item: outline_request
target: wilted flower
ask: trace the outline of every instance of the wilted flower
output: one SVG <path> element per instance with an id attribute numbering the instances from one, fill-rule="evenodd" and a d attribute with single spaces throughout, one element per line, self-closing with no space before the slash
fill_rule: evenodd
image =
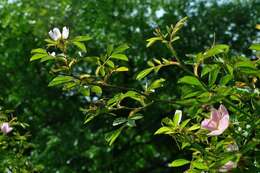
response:
<path id="1" fill-rule="evenodd" d="M 236 143 L 232 143 L 234 144 L 229 144 L 227 147 L 227 151 L 231 152 L 236 151 L 240 150 L 239 149 Z"/>
<path id="2" fill-rule="evenodd" d="M 216 136 L 221 134 L 228 128 L 229 124 L 229 114 L 224 105 L 220 105 L 219 109 L 218 110 L 214 109 L 211 111 L 211 115 L 210 119 L 206 119 L 202 121 L 201 126 L 201 127 L 210 130 L 208 131 L 212 131 L 207 135 L 212 136 Z"/>
<path id="3" fill-rule="evenodd" d="M 53 30 L 49 31 L 49 35 L 52 39 L 56 41 L 62 38 L 63 39 L 67 39 L 69 35 L 69 29 L 67 27 L 63 27 L 62 34 L 61 33 L 59 29 L 55 27 Z"/>
<path id="4" fill-rule="evenodd" d="M 1 131 L 5 134 L 7 134 L 13 130 L 13 128 L 9 126 L 9 123 L 8 122 L 4 122 L 1 126 Z"/>
<path id="5" fill-rule="evenodd" d="M 235 163 L 232 161 L 228 161 L 226 164 L 219 168 L 219 172 L 227 172 L 237 167 L 236 163 Z"/>

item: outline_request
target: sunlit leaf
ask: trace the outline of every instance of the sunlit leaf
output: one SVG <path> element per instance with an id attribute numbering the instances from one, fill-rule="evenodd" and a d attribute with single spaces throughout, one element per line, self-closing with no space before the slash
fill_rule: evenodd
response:
<path id="1" fill-rule="evenodd" d="M 126 44 L 123 44 L 121 45 L 116 48 L 115 48 L 113 52 L 116 53 L 121 53 L 125 51 L 125 50 L 129 48 L 130 47 Z"/>
<path id="2" fill-rule="evenodd" d="M 178 159 L 176 160 L 175 160 L 169 164 L 167 165 L 170 167 L 179 167 L 190 163 L 191 162 L 185 159 Z"/>
<path id="3" fill-rule="evenodd" d="M 260 44 L 252 44 L 249 48 L 249 49 L 254 50 L 260 51 Z"/>
<path id="4" fill-rule="evenodd" d="M 75 41 L 71 42 L 84 52 L 86 52 L 86 48 L 85 44 L 77 41 Z"/>
<path id="5" fill-rule="evenodd" d="M 153 67 L 151 67 L 149 68 L 144 70 L 138 73 L 137 77 L 135 78 L 138 80 L 140 80 L 149 74 L 153 69 Z"/>
<path id="6" fill-rule="evenodd" d="M 127 56 L 123 54 L 119 54 L 113 53 L 111 56 L 111 58 L 125 61 L 128 61 L 128 57 Z"/>
<path id="7" fill-rule="evenodd" d="M 114 71 L 120 72 L 125 71 L 127 71 L 130 70 L 126 67 L 120 67 L 118 68 Z"/>
<path id="8" fill-rule="evenodd" d="M 75 79 L 73 77 L 69 76 L 58 76 L 54 78 L 48 85 L 49 87 L 58 85 L 73 81 Z"/>
<path id="9" fill-rule="evenodd" d="M 97 95 L 101 95 L 102 93 L 102 88 L 98 86 L 92 86 L 91 89 L 91 91 L 97 94 Z"/>
<path id="10" fill-rule="evenodd" d="M 202 86 L 201 82 L 195 77 L 191 76 L 186 76 L 182 77 L 181 79 L 179 79 L 178 83 L 182 83 L 198 86 Z"/>
<path id="11" fill-rule="evenodd" d="M 155 135 L 168 133 L 168 132 L 172 132 L 173 129 L 169 127 L 162 127 L 160 128 L 154 133 Z"/>
<path id="12" fill-rule="evenodd" d="M 205 163 L 197 161 L 192 161 L 192 166 L 198 169 L 204 170 L 208 170 L 208 167 Z"/>

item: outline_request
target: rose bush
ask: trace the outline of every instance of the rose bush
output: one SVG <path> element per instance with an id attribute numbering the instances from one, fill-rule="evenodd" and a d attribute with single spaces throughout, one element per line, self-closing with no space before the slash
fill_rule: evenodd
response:
<path id="1" fill-rule="evenodd" d="M 39 60 L 46 63 L 54 77 L 49 83 L 50 87 L 61 86 L 66 95 L 81 94 L 87 106 L 80 109 L 86 114 L 85 124 L 96 118 L 100 117 L 112 119 L 111 125 L 115 129 L 107 134 L 106 139 L 111 146 L 124 130 L 131 128 L 138 127 L 138 123 L 144 119 L 143 112 L 152 111 L 154 104 L 166 104 L 176 110 L 174 116 L 163 118 L 161 122 L 162 126 L 154 133 L 167 135 L 173 138 L 181 152 L 187 152 L 187 157 L 171 161 L 167 166 L 174 167 L 184 166 L 187 172 L 203 172 L 254 171 L 259 170 L 259 150 L 260 136 L 259 123 L 260 108 L 259 73 L 259 57 L 258 52 L 260 48 L 259 44 L 250 45 L 251 50 L 256 51 L 256 56 L 251 58 L 240 55 L 232 55 L 229 45 L 213 43 L 207 50 L 183 57 L 179 57 L 175 45 L 180 38 L 177 34 L 186 23 L 187 18 L 183 18 L 175 24 L 168 27 L 164 30 L 156 29 L 153 37 L 148 39 L 147 48 L 159 42 L 169 50 L 169 57 L 153 58 L 146 62 L 149 67 L 139 72 L 129 68 L 127 63 L 129 59 L 124 52 L 129 48 L 126 44 L 115 46 L 109 45 L 106 51 L 101 55 L 88 56 L 85 42 L 93 39 L 87 35 L 83 36 L 69 37 L 69 28 L 63 27 L 62 35 L 57 27 L 49 32 L 51 39 L 46 39 L 47 45 L 45 49 L 39 48 L 32 50 L 31 61 Z M 182 75 L 176 83 L 178 93 L 171 93 L 170 99 L 164 99 L 168 92 L 163 89 L 164 85 L 173 81 L 164 78 L 161 72 L 165 68 L 178 68 Z M 139 82 L 137 87 L 118 85 L 118 81 L 114 81 L 113 76 L 125 72 L 129 72 Z M 214 108 L 219 106 L 218 111 Z"/>

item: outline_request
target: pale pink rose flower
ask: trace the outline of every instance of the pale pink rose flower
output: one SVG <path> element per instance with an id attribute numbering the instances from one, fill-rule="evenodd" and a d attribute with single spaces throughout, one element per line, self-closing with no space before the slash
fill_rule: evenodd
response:
<path id="1" fill-rule="evenodd" d="M 69 35 L 69 30 L 66 26 L 64 27 L 63 28 L 62 33 L 62 37 L 63 39 L 67 39 Z"/>
<path id="2" fill-rule="evenodd" d="M 61 33 L 59 29 L 57 28 L 52 29 L 54 30 L 49 31 L 49 35 L 52 39 L 56 41 L 61 38 Z"/>
<path id="3" fill-rule="evenodd" d="M 216 136 L 221 134 L 228 128 L 229 124 L 229 114 L 224 105 L 220 105 L 219 109 L 217 110 L 213 108 L 212 112 L 211 110 L 211 115 L 210 119 L 206 119 L 202 121 L 201 126 L 201 127 L 210 130 L 208 131 L 212 131 L 207 135 L 212 136 Z"/>
<path id="4" fill-rule="evenodd" d="M 9 126 L 9 123 L 5 122 L 1 125 L 1 131 L 5 134 L 7 134 L 13 130 L 13 128 Z"/>
<path id="5" fill-rule="evenodd" d="M 228 161 L 226 164 L 219 168 L 219 172 L 227 172 L 237 167 L 236 163 L 232 161 Z"/>

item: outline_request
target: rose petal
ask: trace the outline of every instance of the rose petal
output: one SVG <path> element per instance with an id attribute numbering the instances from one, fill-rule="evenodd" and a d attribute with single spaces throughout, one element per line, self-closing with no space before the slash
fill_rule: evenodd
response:
<path id="1" fill-rule="evenodd" d="M 225 116 L 219 121 L 218 128 L 219 129 L 223 130 L 223 131 L 227 129 L 229 125 L 229 116 L 227 115 Z"/>
<path id="2" fill-rule="evenodd" d="M 209 119 L 211 119 L 216 122 L 217 122 L 221 119 L 221 115 L 218 110 L 217 111 L 214 107 L 211 112 L 211 118 Z"/>
<path id="3" fill-rule="evenodd" d="M 6 122 L 4 122 L 1 126 L 1 131 L 5 134 L 6 134 L 12 131 L 14 129 L 8 125 L 10 124 Z"/>
<path id="4" fill-rule="evenodd" d="M 220 104 L 222 105 L 220 105 L 218 110 L 222 117 L 230 114 L 228 112 L 224 105 Z"/>
<path id="5" fill-rule="evenodd" d="M 217 128 L 217 123 L 213 121 L 210 119 L 206 119 L 202 121 L 201 126 L 202 127 L 211 131 L 218 129 Z"/>
<path id="6" fill-rule="evenodd" d="M 217 136 L 223 133 L 225 131 L 221 129 L 217 129 L 217 130 L 212 131 L 208 134 L 206 135 L 211 136 Z"/>

